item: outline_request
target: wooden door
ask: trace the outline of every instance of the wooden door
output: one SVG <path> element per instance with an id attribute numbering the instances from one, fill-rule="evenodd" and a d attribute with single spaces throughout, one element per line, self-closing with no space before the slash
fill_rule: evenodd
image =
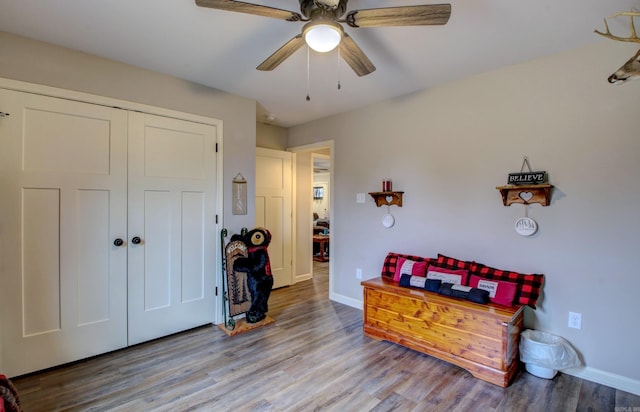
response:
<path id="1" fill-rule="evenodd" d="M 0 370 L 11 377 L 120 348 L 127 345 L 126 247 L 113 245 L 116 238 L 126 240 L 127 112 L 117 109 L 25 93 L 0 89 L 0 111 L 8 114 L 0 119 L 0 319 Z"/>
<path id="2" fill-rule="evenodd" d="M 130 345 L 211 322 L 215 320 L 214 295 L 217 252 L 215 230 L 216 146 L 218 131 L 216 126 L 132 112 L 129 117 L 129 270 L 129 324 L 128 328 Z M 139 243 L 133 241 L 137 236 Z"/>
<path id="3" fill-rule="evenodd" d="M 293 239 L 292 228 L 293 217 L 292 210 L 292 153 L 268 149 L 258 148 L 256 152 L 256 225 L 267 228 L 272 234 L 271 244 L 268 249 L 272 271 L 274 278 L 274 288 L 286 286 L 293 284 L 292 273 Z"/>

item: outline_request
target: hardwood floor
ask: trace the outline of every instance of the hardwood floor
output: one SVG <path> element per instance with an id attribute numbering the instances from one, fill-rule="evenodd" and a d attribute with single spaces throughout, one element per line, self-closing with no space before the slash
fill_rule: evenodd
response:
<path id="1" fill-rule="evenodd" d="M 269 315 L 277 320 L 274 324 L 230 337 L 216 327 L 211 325 L 50 370 L 14 379 L 26 412 L 54 411 L 392 411 L 613 411 L 640 410 L 640 397 L 560 373 L 552 380 L 541 379 L 520 371 L 511 387 L 504 389 L 474 378 L 464 370 L 433 358 L 386 342 L 378 342 L 362 336 L 362 311 L 328 300 L 328 263 L 315 262 L 317 269 L 314 279 L 272 292 Z"/>

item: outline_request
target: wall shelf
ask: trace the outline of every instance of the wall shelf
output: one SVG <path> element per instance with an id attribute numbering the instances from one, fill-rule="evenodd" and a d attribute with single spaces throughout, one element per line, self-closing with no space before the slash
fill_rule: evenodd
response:
<path id="1" fill-rule="evenodd" d="M 383 192 L 370 192 L 369 194 L 375 201 L 377 206 L 380 207 L 384 205 L 390 206 L 393 205 L 397 205 L 398 207 L 402 207 L 402 196 L 404 192 L 394 191 L 385 191 Z"/>
<path id="2" fill-rule="evenodd" d="M 504 205 L 509 206 L 514 203 L 527 204 L 538 203 L 544 206 L 548 206 L 550 203 L 552 185 L 548 184 L 540 184 L 536 185 L 508 185 L 495 187 L 500 191 Z"/>

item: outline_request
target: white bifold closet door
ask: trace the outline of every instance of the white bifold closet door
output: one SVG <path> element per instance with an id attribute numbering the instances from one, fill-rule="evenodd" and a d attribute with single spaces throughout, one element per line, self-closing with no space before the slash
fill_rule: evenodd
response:
<path id="1" fill-rule="evenodd" d="M 102 353 L 211 322 L 215 319 L 215 240 L 216 126 L 167 118 L 80 102 L 0 89 L 0 111 L 10 114 L 0 118 L 0 304 L 0 370 L 11 377 Z"/>
<path id="2" fill-rule="evenodd" d="M 1 275 L 2 323 L 2 373 L 17 375 L 124 347 L 127 343 L 127 248 L 113 246 L 113 240 L 118 237 L 126 239 L 127 185 L 127 112 L 106 107 L 0 89 L 0 110 L 10 115 L 0 119 L 1 217 L 0 243 L 2 251 Z"/>
<path id="3" fill-rule="evenodd" d="M 215 225 L 216 130 L 214 126 L 137 113 L 130 113 L 129 124 L 129 144 L 129 277 L 129 312 L 128 341 L 130 345 L 214 321 Z M 132 242 L 135 237 L 140 238 L 140 244 Z"/>

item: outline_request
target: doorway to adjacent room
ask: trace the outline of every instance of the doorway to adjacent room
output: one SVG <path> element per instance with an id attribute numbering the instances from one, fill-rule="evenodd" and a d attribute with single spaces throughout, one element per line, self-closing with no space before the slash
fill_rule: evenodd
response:
<path id="1" fill-rule="evenodd" d="M 333 252 L 335 247 L 332 217 L 332 212 L 334 201 L 332 194 L 333 173 L 332 168 L 333 158 L 333 141 L 327 141 L 314 144 L 290 148 L 289 151 L 296 153 L 296 209 L 297 213 L 296 248 L 296 267 L 297 281 L 314 278 L 314 284 L 317 277 L 328 277 L 329 295 L 331 295 L 332 282 Z"/>

